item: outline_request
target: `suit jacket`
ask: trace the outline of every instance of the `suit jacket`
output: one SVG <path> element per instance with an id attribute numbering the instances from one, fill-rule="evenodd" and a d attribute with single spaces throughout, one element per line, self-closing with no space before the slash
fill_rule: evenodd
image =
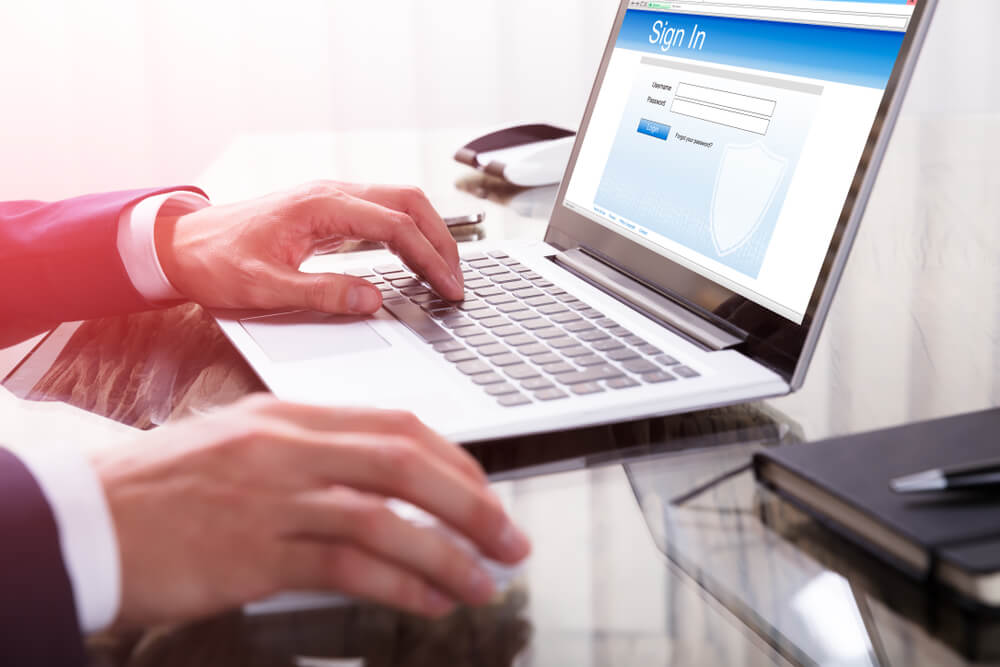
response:
<path id="1" fill-rule="evenodd" d="M 89 195 L 52 203 L 33 201 L 0 202 L 0 316 L 11 321 L 18 319 L 53 322 L 80 320 L 144 310 L 152 307 L 134 289 L 118 253 L 117 236 L 120 215 L 129 206 L 148 196 L 184 189 L 204 195 L 195 187 L 176 188 L 137 190 Z"/>
<path id="2" fill-rule="evenodd" d="M 195 188 L 167 188 L 90 195 L 53 203 L 22 201 L 0 203 L 0 317 L 5 322 L 35 320 L 55 322 L 88 319 L 151 308 L 133 287 L 118 253 L 117 238 L 120 215 L 127 207 L 148 196 L 184 189 L 203 194 Z M 14 455 L 0 448 L 0 666 L 84 666 L 85 654 L 72 586 L 63 559 L 57 523 L 44 494 L 27 469 Z"/>
<path id="3" fill-rule="evenodd" d="M 0 448 L 0 664 L 20 667 L 47 666 L 77 666 L 85 664 L 84 649 L 71 585 L 63 560 L 55 518 L 41 490 L 29 472 L 13 454 Z"/>

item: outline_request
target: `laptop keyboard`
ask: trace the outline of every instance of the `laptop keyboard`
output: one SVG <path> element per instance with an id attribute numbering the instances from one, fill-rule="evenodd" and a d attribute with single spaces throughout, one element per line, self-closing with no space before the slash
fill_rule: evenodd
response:
<path id="1" fill-rule="evenodd" d="M 382 291 L 384 307 L 485 392 L 507 408 L 559 400 L 699 377 L 698 373 L 672 355 L 664 352 L 503 252 L 469 254 L 461 259 L 467 299 L 459 304 L 439 298 L 427 284 L 401 265 L 383 265 L 370 270 L 350 272 L 373 283 Z"/>

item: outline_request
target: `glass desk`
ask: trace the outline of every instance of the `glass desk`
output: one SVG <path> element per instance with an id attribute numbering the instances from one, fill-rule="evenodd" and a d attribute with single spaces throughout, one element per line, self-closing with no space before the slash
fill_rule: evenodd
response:
<path id="1" fill-rule="evenodd" d="M 779 443 L 793 443 L 984 408 L 1000 402 L 1000 227 L 995 222 L 1000 203 L 1000 116 L 939 114 L 902 117 L 804 389 L 793 396 L 730 409 L 477 445 L 472 448 L 496 481 L 498 491 L 535 541 L 535 553 L 517 584 L 491 607 L 430 624 L 370 606 L 345 606 L 267 617 L 233 614 L 183 628 L 162 628 L 137 637 L 97 638 L 94 643 L 95 664 L 124 665 L 461 665 L 833 664 L 962 665 L 964 619 L 952 617 L 909 582 L 902 581 L 757 488 L 745 467 L 754 451 Z M 61 326 L 8 377 L 4 385 L 25 398 L 63 401 L 141 429 L 151 428 L 264 388 L 201 309 L 183 306 L 163 311 Z M 488 220 L 470 238 L 541 238 L 555 190 L 521 191 L 501 185 L 451 162 L 451 153 L 475 131 L 402 131 L 243 137 L 230 146 L 198 181 L 220 204 L 316 177 L 419 183 L 447 213 L 485 210 Z"/>

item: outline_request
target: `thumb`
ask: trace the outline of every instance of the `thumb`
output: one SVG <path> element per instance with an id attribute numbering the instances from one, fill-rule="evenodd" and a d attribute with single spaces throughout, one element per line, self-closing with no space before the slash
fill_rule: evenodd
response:
<path id="1" fill-rule="evenodd" d="M 289 269 L 275 277 L 275 295 L 281 307 L 299 307 L 331 314 L 372 314 L 382 306 L 382 294 L 375 286 L 363 279 L 357 277 L 337 274 L 309 274 Z"/>

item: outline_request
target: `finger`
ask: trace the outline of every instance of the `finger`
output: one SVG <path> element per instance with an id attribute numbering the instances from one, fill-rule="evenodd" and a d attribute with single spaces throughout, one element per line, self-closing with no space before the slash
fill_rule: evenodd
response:
<path id="1" fill-rule="evenodd" d="M 448 262 L 457 278 L 462 281 L 458 247 L 446 224 L 422 191 L 414 187 L 408 187 L 373 185 L 359 185 L 340 183 L 339 187 L 355 196 L 410 215 L 424 234 L 435 248 Z"/>
<path id="2" fill-rule="evenodd" d="M 416 614 L 439 618 L 455 609 L 455 601 L 438 591 L 418 576 L 397 565 L 374 556 L 355 546 L 341 543 L 328 544 L 316 541 L 294 540 L 283 543 L 278 575 L 281 587 L 296 590 L 331 590 L 398 608 Z"/>
<path id="3" fill-rule="evenodd" d="M 459 300 L 464 299 L 464 290 L 457 280 L 448 262 L 433 246 L 410 215 L 352 196 L 347 193 L 331 189 L 325 196 L 316 195 L 308 198 L 300 205 L 305 208 L 300 212 L 308 216 L 312 222 L 314 235 L 321 239 L 339 235 L 386 243 L 420 274 L 427 279 L 438 293 L 448 299 Z"/>
<path id="4" fill-rule="evenodd" d="M 295 307 L 333 314 L 372 314 L 382 307 L 382 293 L 370 283 L 363 279 L 351 276 L 332 274 L 314 274 L 304 273 L 291 268 L 277 267 L 271 274 L 272 281 L 270 299 L 274 302 L 261 305 L 267 308 Z"/>
<path id="5" fill-rule="evenodd" d="M 310 485 L 341 485 L 411 502 L 444 521 L 479 547 L 481 552 L 498 560 L 511 563 L 520 562 L 530 551 L 530 543 L 508 518 L 500 503 L 487 487 L 474 483 L 451 466 L 430 456 L 409 437 L 367 433 L 318 433 L 276 425 L 269 438 L 276 446 L 270 451 L 284 471 L 293 471 Z"/>
<path id="6" fill-rule="evenodd" d="M 422 422 L 413 413 L 365 408 L 334 408 L 274 401 L 263 404 L 259 413 L 291 421 L 303 427 L 314 431 L 333 432 L 362 432 L 409 436 L 432 455 L 452 466 L 473 482 L 484 485 L 489 481 L 478 461 L 458 445 L 447 440 Z"/>
<path id="7" fill-rule="evenodd" d="M 419 526 L 400 517 L 387 506 L 384 498 L 342 487 L 299 494 L 290 504 L 287 514 L 287 537 L 315 537 L 358 545 L 377 558 L 391 562 L 417 575 L 451 597 L 473 604 L 484 604 L 490 600 L 496 590 L 491 577 L 475 560 L 471 545 L 464 549 L 441 528 Z"/>

